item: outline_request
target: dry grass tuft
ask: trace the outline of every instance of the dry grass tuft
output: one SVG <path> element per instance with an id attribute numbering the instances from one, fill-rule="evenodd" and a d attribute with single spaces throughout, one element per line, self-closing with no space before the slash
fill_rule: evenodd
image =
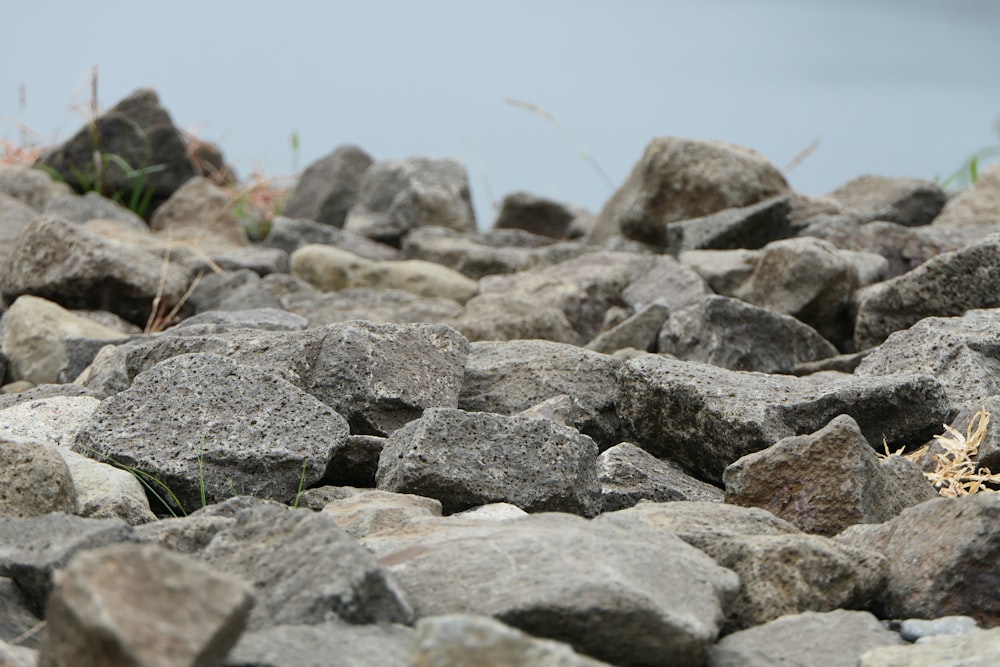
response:
<path id="1" fill-rule="evenodd" d="M 931 453 L 931 448 L 935 443 L 929 443 L 917 450 L 903 454 L 902 450 L 881 455 L 883 459 L 893 455 L 900 455 L 919 464 L 925 463 L 926 457 L 931 456 L 935 466 L 934 470 L 923 473 L 943 497 L 957 497 L 985 491 L 995 491 L 994 486 L 1000 486 L 1000 473 L 993 473 L 988 469 L 979 466 L 977 460 L 979 448 L 986 438 L 991 415 L 986 410 L 980 410 L 972 418 L 965 434 L 945 424 L 946 434 L 934 436 L 937 446 L 944 451 Z"/>

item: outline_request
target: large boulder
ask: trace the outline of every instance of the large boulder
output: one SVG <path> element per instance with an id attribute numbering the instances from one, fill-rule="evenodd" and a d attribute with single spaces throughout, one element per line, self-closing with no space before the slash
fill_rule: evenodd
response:
<path id="1" fill-rule="evenodd" d="M 363 176 L 373 162 L 373 158 L 357 146 L 347 144 L 339 146 L 332 152 L 309 165 L 298 180 L 281 213 L 288 218 L 302 218 L 338 228 L 343 228 L 348 213 L 356 200 Z"/>
<path id="2" fill-rule="evenodd" d="M 703 216 L 730 208 L 747 206 L 788 191 L 788 184 L 779 170 L 759 154 L 749 149 L 721 142 L 660 137 L 651 142 L 625 182 L 616 192 L 601 211 L 597 225 L 589 236 L 591 243 L 600 243 L 618 232 L 641 241 L 661 233 L 663 224 Z"/>

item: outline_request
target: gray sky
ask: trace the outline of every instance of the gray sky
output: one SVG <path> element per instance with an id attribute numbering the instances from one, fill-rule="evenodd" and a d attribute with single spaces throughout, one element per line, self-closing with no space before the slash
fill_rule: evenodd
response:
<path id="1" fill-rule="evenodd" d="M 176 0 L 162 3 L 104 0 L 99 4 L 34 0 L 5 8 L 6 38 L 0 44 L 0 137 L 17 138 L 19 121 L 40 133 L 42 140 L 69 138 L 83 121 L 69 106 L 86 104 L 91 66 L 99 66 L 100 103 L 107 108 L 137 87 L 154 87 L 179 126 L 218 143 L 243 176 L 256 166 L 275 176 L 293 171 L 292 132 L 301 136 L 300 168 L 343 143 L 356 143 L 380 160 L 416 155 L 457 157 L 467 164 L 482 227 L 493 221 L 489 202 L 517 189 L 599 209 L 611 192 L 597 169 L 579 154 L 586 150 L 617 187 L 653 136 L 670 135 L 717 139 L 753 147 L 782 168 L 818 137 L 820 147 L 788 175 L 794 187 L 809 194 L 821 194 L 862 173 L 932 178 L 955 170 L 972 151 L 999 140 L 990 127 L 1000 114 L 1000 3 L 993 0 L 708 0 L 680 2 L 669 0 L 455 0 L 249 3 Z M 503 102 L 508 97 L 543 107 L 559 121 L 556 127 L 540 115 Z M 18 85 L 26 87 L 27 107 L 18 106 Z"/>

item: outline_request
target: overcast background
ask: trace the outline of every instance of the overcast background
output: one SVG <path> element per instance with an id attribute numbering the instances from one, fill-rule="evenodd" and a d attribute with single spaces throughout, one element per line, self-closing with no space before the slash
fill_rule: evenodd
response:
<path id="1" fill-rule="evenodd" d="M 371 0 L 348 2 L 103 1 L 96 3 L 36 0 L 7 4 L 0 50 L 0 138 L 18 139 L 22 123 L 43 142 L 69 138 L 84 120 L 72 107 L 87 105 L 91 67 L 99 66 L 99 101 L 106 109 L 137 87 L 153 87 L 179 126 L 218 143 L 243 177 L 255 168 L 272 175 L 289 174 L 345 143 L 356 143 L 379 160 L 412 156 L 457 157 L 467 164 L 482 228 L 493 222 L 492 203 L 512 191 L 525 190 L 599 210 L 655 135 L 719 139 L 755 148 L 782 168 L 818 138 L 819 147 L 787 175 L 795 189 L 820 195 L 863 173 L 931 178 L 950 174 L 972 151 L 1000 141 L 991 127 L 1000 115 L 1000 0 L 495 0 Z M 529 102 L 549 112 L 559 123 L 504 101 L 505 97 Z M 300 136 L 301 151 L 292 151 L 291 134 Z M 18 90 L 23 83 L 27 104 L 20 105 Z"/>

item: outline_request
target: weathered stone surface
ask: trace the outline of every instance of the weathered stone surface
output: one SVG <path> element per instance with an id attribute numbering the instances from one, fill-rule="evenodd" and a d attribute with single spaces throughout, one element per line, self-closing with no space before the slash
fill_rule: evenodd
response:
<path id="1" fill-rule="evenodd" d="M 683 252 L 678 255 L 679 261 L 692 268 L 706 281 L 713 292 L 725 296 L 734 296 L 751 275 L 760 255 L 759 250 L 733 249 L 731 250 L 692 250 Z"/>
<path id="2" fill-rule="evenodd" d="M 245 245 L 249 242 L 246 232 L 236 215 L 236 208 L 231 194 L 216 185 L 206 178 L 194 177 L 186 182 L 169 197 L 154 213 L 150 222 L 151 229 L 168 233 L 173 238 L 200 240 L 207 239 L 217 239 L 237 245 Z"/>
<path id="3" fill-rule="evenodd" d="M 939 667 L 945 665 L 952 665 L 964 667 L 988 667 L 996 662 L 997 657 L 1000 653 L 1000 627 L 989 630 L 982 630 L 956 636 L 946 636 L 936 637 L 911 645 L 873 648 L 861 656 L 857 663 L 857 667 Z"/>
<path id="4" fill-rule="evenodd" d="M 657 231 L 665 223 L 708 215 L 728 208 L 748 206 L 788 190 L 788 185 L 780 171 L 759 154 L 749 149 L 721 142 L 682 139 L 674 137 L 659 137 L 650 143 L 625 182 L 606 204 L 589 239 L 593 243 L 600 243 L 621 230 L 626 236 L 640 240 Z"/>
<path id="5" fill-rule="evenodd" d="M 262 286 L 262 280 L 259 274 L 247 268 L 234 271 L 221 273 L 209 272 L 201 278 L 189 298 L 188 302 L 196 313 L 208 311 L 235 311 L 258 308 L 274 308 L 281 307 L 277 297 Z"/>
<path id="6" fill-rule="evenodd" d="M 86 223 L 93 220 L 111 220 L 139 231 L 148 231 L 147 223 L 135 213 L 118 202 L 102 196 L 96 192 L 90 191 L 80 195 L 75 194 L 56 197 L 50 200 L 45 207 L 44 212 L 50 215 L 61 217 L 76 223 Z"/>
<path id="7" fill-rule="evenodd" d="M 383 533 L 363 541 L 399 578 L 420 617 L 443 614 L 472 613 L 488 615 L 532 635 L 567 642 L 580 652 L 621 665 L 698 664 L 715 638 L 723 611 L 739 585 L 733 573 L 717 566 L 711 559 L 666 532 L 641 526 L 624 529 L 552 512 L 499 522 L 476 522 L 454 518 L 414 522 L 395 534 Z"/>
<path id="8" fill-rule="evenodd" d="M 412 293 L 399 290 L 368 288 L 352 288 L 329 293 L 313 292 L 302 292 L 281 296 L 281 306 L 308 319 L 310 328 L 361 319 L 373 322 L 402 324 L 415 323 L 450 322 L 464 311 L 461 304 L 451 299 L 422 297 Z"/>
<path id="9" fill-rule="evenodd" d="M 885 628 L 875 616 L 865 611 L 836 610 L 823 613 L 809 612 L 781 617 L 765 624 L 728 635 L 713 646 L 708 655 L 707 667 L 771 667 L 775 665 L 793 666 L 856 667 L 862 654 L 875 647 L 906 644 L 898 634 Z"/>
<path id="10" fill-rule="evenodd" d="M 950 404 L 941 385 L 928 376 L 902 375 L 842 379 L 817 384 L 796 377 L 736 372 L 698 363 L 677 361 L 654 355 L 644 355 L 625 362 L 619 375 L 618 411 L 626 428 L 630 428 L 640 446 L 658 457 L 672 459 L 706 480 L 721 481 L 724 468 L 746 454 L 766 448 L 784 437 L 817 431 L 839 414 L 848 414 L 856 420 L 869 443 L 881 451 L 884 438 L 891 448 L 926 442 L 946 419 Z"/>
<path id="11" fill-rule="evenodd" d="M 11 248 L 16 241 L 19 234 L 39 215 L 38 211 L 14 197 L 0 192 L 0 262 L 5 262 Z"/>
<path id="12" fill-rule="evenodd" d="M 156 515 L 151 511 L 145 490 L 134 475 L 122 469 L 86 457 L 66 448 L 60 448 L 59 452 L 69 468 L 73 483 L 77 496 L 77 514 L 84 517 L 101 519 L 108 518 L 118 518 L 133 526 L 141 525 L 156 520 Z"/>
<path id="13" fill-rule="evenodd" d="M 1000 494 L 978 493 L 958 498 L 938 498 L 907 509 L 886 524 L 853 526 L 837 537 L 837 541 L 846 545 L 876 550 L 883 554 L 889 563 L 887 584 L 873 611 L 890 618 L 933 618 L 946 615 L 967 615 L 973 617 L 984 627 L 1000 626 L 1000 590 L 997 586 L 997 561 L 1000 556 Z"/>
<path id="14" fill-rule="evenodd" d="M 254 308 L 235 311 L 213 310 L 205 311 L 184 320 L 172 329 L 176 332 L 180 329 L 187 329 L 191 327 L 200 327 L 199 331 L 215 333 L 236 329 L 254 329 L 270 331 L 299 331 L 305 329 L 309 321 L 303 317 L 278 308 Z"/>
<path id="15" fill-rule="evenodd" d="M 558 425 L 548 420 L 506 416 L 482 412 L 470 413 L 455 409 L 427 409 L 422 417 L 395 431 L 386 442 L 381 454 L 376 480 L 378 489 L 431 497 L 440 500 L 444 511 L 450 513 L 491 502 L 509 502 L 529 511 L 561 511 L 591 516 L 598 511 L 598 490 L 596 472 L 597 447 L 591 439 L 570 428 Z"/>
<path id="16" fill-rule="evenodd" d="M 83 127 L 71 139 L 42 156 L 36 163 L 57 172 L 62 180 L 82 190 L 91 189 L 99 183 L 104 192 L 122 193 L 127 200 L 135 189 L 140 196 L 151 193 L 155 201 L 162 201 L 198 172 L 187 154 L 184 142 L 167 111 L 161 106 L 157 94 L 152 89 L 139 89 Z M 94 159 L 95 149 L 103 156 L 100 175 Z M 95 132 L 99 139 L 99 146 L 94 145 Z"/>
<path id="17" fill-rule="evenodd" d="M 442 516 L 442 503 L 435 499 L 416 495 L 395 493 L 372 489 L 351 489 L 352 493 L 348 497 L 334 500 L 326 504 L 321 511 L 333 518 L 337 525 L 353 536 L 358 538 L 397 528 L 412 518 Z"/>
<path id="18" fill-rule="evenodd" d="M 473 235 L 460 233 L 443 227 L 425 227 L 415 229 L 408 234 L 402 243 L 402 251 L 405 257 L 434 262 L 451 268 L 473 279 L 494 274 L 508 274 L 557 263 L 593 250 L 582 244 L 573 242 L 553 243 L 552 239 L 541 237 L 522 230 L 499 230 Z"/>
<path id="19" fill-rule="evenodd" d="M 375 160 L 361 148 L 350 144 L 345 144 L 309 165 L 298 180 L 282 211 L 283 215 L 289 218 L 303 218 L 339 228 L 343 227 L 348 213 L 356 200 L 363 176 Z"/>
<path id="20" fill-rule="evenodd" d="M 419 296 L 448 298 L 463 303 L 474 297 L 478 290 L 476 282 L 458 272 L 436 263 L 415 259 L 377 262 L 331 246 L 323 245 L 306 245 L 295 251 L 290 258 L 292 274 L 325 291 L 333 291 L 350 288 L 369 287 L 380 289 L 398 289 L 411 292 Z"/>
<path id="21" fill-rule="evenodd" d="M 118 519 L 87 519 L 56 512 L 29 518 L 0 518 L 0 576 L 12 579 L 24 595 L 33 613 L 43 618 L 46 603 L 52 588 L 53 573 L 66 565 L 75 554 L 81 551 L 124 542 L 138 542 L 138 537 L 134 529 Z"/>
<path id="22" fill-rule="evenodd" d="M 906 619 L 890 624 L 895 630 L 898 626 L 898 632 L 903 639 L 909 642 L 915 642 L 924 637 L 943 635 L 957 635 L 978 630 L 978 625 L 973 617 L 957 615 L 927 620 L 923 619 Z"/>
<path id="23" fill-rule="evenodd" d="M 272 221 L 269 233 L 264 241 L 266 245 L 284 250 L 290 253 L 307 244 L 325 244 L 332 245 L 372 260 L 388 260 L 401 258 L 398 249 L 372 240 L 362 235 L 351 233 L 330 225 L 307 219 L 295 219 L 277 215 Z"/>
<path id="24" fill-rule="evenodd" d="M 939 215 L 947 200 L 946 193 L 936 183 L 916 178 L 891 178 L 872 175 L 864 175 L 851 180 L 828 195 L 837 201 L 849 212 L 864 222 L 879 220 L 912 227 L 930 224 Z"/>
<path id="25" fill-rule="evenodd" d="M 198 556 L 216 570 L 238 576 L 252 585 L 257 600 L 247 626 L 252 631 L 280 625 L 317 624 L 335 617 L 354 624 L 379 623 L 412 623 L 413 612 L 395 578 L 352 538 L 337 526 L 330 516 L 304 509 L 292 509 L 271 505 L 260 505 L 235 512 L 235 522 L 219 530 Z"/>
<path id="26" fill-rule="evenodd" d="M 317 482 L 324 474 L 332 448 L 347 438 L 348 427 L 345 419 L 318 400 L 278 377 L 213 354 L 192 354 L 173 357 L 136 376 L 130 388 L 103 401 L 88 425 L 80 431 L 74 449 L 88 456 L 134 467 L 170 488 L 174 510 L 191 511 L 206 502 L 214 502 L 234 495 L 247 494 L 284 501 L 293 497 L 300 486 Z"/>
<path id="27" fill-rule="evenodd" d="M 578 654 L 565 644 L 548 640 L 538 639 L 488 617 L 465 614 L 426 617 L 417 622 L 412 654 L 409 665 L 413 667 L 441 667 L 445 665 L 461 665 L 465 667 L 493 667 L 500 665 L 507 667 L 601 667 L 609 664 Z"/>
<path id="28" fill-rule="evenodd" d="M 994 234 L 961 249 L 936 256 L 910 272 L 887 281 L 863 288 L 856 293 L 857 311 L 855 342 L 857 349 L 866 349 L 880 344 L 893 332 L 906 329 L 926 317 L 944 317 L 961 315 L 969 309 L 1000 307 L 1000 291 L 994 289 L 1000 280 L 1000 234 Z"/>
<path id="29" fill-rule="evenodd" d="M 786 438 L 763 450 L 744 456 L 725 469 L 726 503 L 750 507 L 762 507 L 806 532 L 832 536 L 852 525 L 863 523 L 881 523 L 889 520 L 906 508 L 937 497 L 937 493 L 915 464 L 899 457 L 893 464 L 881 465 L 874 451 L 852 418 L 842 414 L 814 434 Z"/>
<path id="30" fill-rule="evenodd" d="M 57 382 L 61 371 L 70 363 L 66 340 L 73 337 L 106 340 L 122 339 L 121 332 L 75 314 L 48 300 L 24 294 L 9 307 L 4 317 L 3 350 L 8 359 L 8 377 L 13 380 L 27 380 L 37 385 Z"/>
<path id="31" fill-rule="evenodd" d="M 73 190 L 64 182 L 55 180 L 51 175 L 40 169 L 30 168 L 21 165 L 0 165 L 0 192 L 18 200 L 29 206 L 37 212 L 44 212 L 50 201 L 57 198 L 73 196 Z"/>
<path id="32" fill-rule="evenodd" d="M 530 295 L 495 293 L 487 293 L 473 298 L 466 303 L 463 312 L 444 321 L 457 330 L 470 341 L 505 341 L 531 339 L 538 339 L 578 345 L 584 343 L 584 337 L 574 329 L 566 315 L 558 304 L 540 303 Z"/>
<path id="33" fill-rule="evenodd" d="M 1000 167 L 991 164 L 983 170 L 975 184 L 949 201 L 934 221 L 934 225 L 947 228 L 976 227 L 994 228 L 1000 220 Z"/>
<path id="34" fill-rule="evenodd" d="M 613 327 L 599 334 L 587 344 L 586 348 L 605 354 L 611 354 L 621 349 L 630 348 L 648 351 L 655 347 L 658 333 L 663 324 L 669 316 L 670 308 L 665 302 L 655 301 L 640 308 L 633 314 Z"/>
<path id="35" fill-rule="evenodd" d="M 663 226 L 662 234 L 656 238 L 648 237 L 641 240 L 675 256 L 682 252 L 700 249 L 758 249 L 773 241 L 794 236 L 795 229 L 789 218 L 790 205 L 788 196 L 778 196 L 747 206 L 727 209 L 699 217 L 667 223 Z"/>
<path id="36" fill-rule="evenodd" d="M 24 440 L 5 434 L 0 441 L 0 516 L 15 517 L 29 517 L 55 512 L 75 513 L 77 509 L 77 495 L 69 469 L 55 447 L 43 443 Z"/>
<path id="37" fill-rule="evenodd" d="M 66 220 L 49 216 L 40 216 L 20 234 L 0 276 L 0 292 L 8 303 L 25 294 L 46 298 L 68 308 L 109 310 L 136 324 L 145 325 L 155 298 L 160 294 L 162 303 L 174 306 L 188 287 L 188 272 L 175 264 L 166 265 L 155 256 L 139 248 L 112 241 L 85 231 Z"/>
<path id="38" fill-rule="evenodd" d="M 355 625 L 331 620 L 314 625 L 282 625 L 244 634 L 222 664 L 225 667 L 328 667 L 334 659 L 337 667 L 391 667 L 409 665 L 414 630 L 399 624 Z"/>
<path id="39" fill-rule="evenodd" d="M 600 486 L 602 513 L 634 506 L 641 500 L 649 500 L 655 502 L 680 501 L 698 501 L 723 502 L 724 492 L 719 488 L 696 479 L 684 472 L 678 465 L 666 460 L 658 459 L 633 443 L 623 442 L 606 450 L 599 455 L 597 462 L 598 479 Z"/>
<path id="40" fill-rule="evenodd" d="M 515 192 L 505 196 L 500 205 L 500 210 L 493 229 L 519 229 L 556 239 L 571 238 L 572 228 L 581 224 L 581 220 L 594 217 L 589 212 L 579 207 L 569 205 L 525 192 Z"/>
<path id="41" fill-rule="evenodd" d="M 853 329 L 853 323 L 849 314 L 850 299 L 860 282 L 857 268 L 831 244 L 812 238 L 804 237 L 777 241 L 767 245 L 761 251 L 754 271 L 735 296 L 759 306 L 793 316 L 811 326 L 827 339 L 842 348 L 849 342 Z"/>
<path id="42" fill-rule="evenodd" d="M 671 354 L 679 359 L 706 363 L 732 370 L 755 371 L 770 373 L 788 372 L 798 363 L 831 357 L 837 354 L 836 348 L 813 329 L 795 318 L 733 298 L 721 296 L 709 296 L 700 301 L 671 313 L 659 332 L 657 352 Z"/>
<path id="43" fill-rule="evenodd" d="M 861 362 L 856 371 L 856 375 L 873 377 L 898 373 L 919 373 L 933 376 L 942 384 L 954 405 L 978 403 L 991 396 L 1000 395 L 1000 308 L 986 310 L 973 310 L 960 317 L 927 317 L 907 329 L 893 333 Z"/>
<path id="44" fill-rule="evenodd" d="M 40 648 L 39 667 L 79 667 L 111 664 L 148 665 L 189 665 L 203 667 L 218 665 L 236 642 L 246 623 L 254 599 L 249 586 L 236 578 L 215 572 L 196 561 L 153 545 L 116 545 L 79 554 L 55 578 L 55 585 L 48 605 L 46 634 Z"/>
<path id="45" fill-rule="evenodd" d="M 621 440 L 621 427 L 614 405 L 616 374 L 621 365 L 620 361 L 612 357 L 566 344 L 539 340 L 476 342 L 471 345 L 458 405 L 462 410 L 492 412 L 505 415 L 513 415 L 555 396 L 568 395 L 578 412 L 566 424 L 591 437 L 602 449 Z"/>
<path id="46" fill-rule="evenodd" d="M 476 221 L 465 168 L 460 162 L 450 159 L 409 158 L 405 160 L 376 162 L 367 170 L 362 178 L 356 201 L 347 216 L 343 229 L 398 247 L 403 236 L 412 229 L 425 226 L 441 226 L 465 232 L 476 231 Z"/>
<path id="47" fill-rule="evenodd" d="M 34 649 L 38 644 L 39 637 L 38 633 L 40 620 L 36 614 L 32 612 L 28 600 L 12 579 L 0 576 L 0 665 L 8 666 L 3 662 L 2 648 L 5 642 L 19 639 L 18 645 Z M 30 662 L 31 667 L 35 667 L 35 662 Z"/>
<path id="48" fill-rule="evenodd" d="M 643 502 L 631 508 L 603 514 L 593 520 L 596 524 L 612 523 L 627 531 L 642 527 L 677 536 L 709 555 L 720 565 L 734 571 L 740 576 L 741 588 L 735 600 L 725 607 L 727 618 L 723 629 L 725 633 L 765 623 L 784 615 L 810 611 L 824 612 L 839 609 L 866 609 L 885 584 L 887 566 L 884 558 L 876 551 L 843 546 L 825 537 L 801 533 L 795 527 L 763 510 L 708 502 L 681 502 L 653 503 Z"/>

